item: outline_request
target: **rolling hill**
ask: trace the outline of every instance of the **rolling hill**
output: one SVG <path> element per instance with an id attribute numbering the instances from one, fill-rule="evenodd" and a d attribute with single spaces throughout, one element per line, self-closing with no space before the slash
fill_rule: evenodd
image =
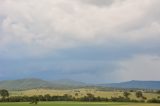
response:
<path id="1" fill-rule="evenodd" d="M 19 80 L 12 80 L 0 81 L 0 88 L 3 89 L 15 90 L 28 89 L 35 88 L 44 87 L 48 87 L 52 85 L 52 84 L 46 81 L 45 81 L 38 79 L 21 79 Z"/>
<path id="2" fill-rule="evenodd" d="M 40 79 L 33 78 L 29 79 L 24 79 L 14 80 L 10 80 L 0 81 L 0 89 L 17 90 L 23 90 L 39 88 L 43 88 L 60 89 L 68 89 L 75 88 L 90 87 L 90 88 L 94 87 L 98 88 L 102 87 L 109 88 L 131 88 L 148 89 L 160 89 L 160 81 L 131 81 L 118 83 L 104 84 L 96 84 L 98 85 L 87 84 L 85 83 L 72 80 L 65 79 L 63 80 L 61 80 L 47 81 Z"/>
<path id="3" fill-rule="evenodd" d="M 0 81 L 0 89 L 16 90 L 34 89 L 35 88 L 48 88 L 61 89 L 74 88 L 78 87 L 85 86 L 85 83 L 80 82 L 76 81 L 68 80 L 61 80 L 51 81 L 47 81 L 40 79 L 33 78 L 29 79 L 24 79 L 14 80 L 10 80 Z"/>

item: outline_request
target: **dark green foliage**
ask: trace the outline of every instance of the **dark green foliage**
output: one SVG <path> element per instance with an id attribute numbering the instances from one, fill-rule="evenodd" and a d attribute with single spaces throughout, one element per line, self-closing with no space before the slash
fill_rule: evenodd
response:
<path id="1" fill-rule="evenodd" d="M 75 96 L 78 96 L 80 94 L 76 93 L 75 92 Z"/>
<path id="2" fill-rule="evenodd" d="M 137 102 L 135 103 L 139 102 L 143 102 L 142 103 L 146 101 L 142 100 L 139 100 L 141 101 L 130 99 L 131 98 L 127 98 L 120 96 L 118 97 L 110 97 L 112 98 L 108 101 L 113 102 Z"/>
<path id="3" fill-rule="evenodd" d="M 143 93 L 141 91 L 137 91 L 135 95 L 136 95 L 137 98 L 142 98 L 143 97 Z"/>
<path id="4" fill-rule="evenodd" d="M 125 91 L 124 93 L 123 91 L 123 96 L 126 98 L 128 98 L 129 95 L 132 95 L 130 93 Z"/>
<path id="5" fill-rule="evenodd" d="M 95 96 L 91 94 L 87 94 L 89 95 L 82 97 L 76 100 L 79 101 L 92 102 L 103 102 L 101 101 L 106 102 L 110 100 L 107 98 L 97 97 L 93 97 Z"/>
<path id="6" fill-rule="evenodd" d="M 157 93 L 160 94 L 160 90 L 158 90 Z"/>
<path id="7" fill-rule="evenodd" d="M 2 97 L 2 99 L 6 99 L 4 98 L 9 97 L 9 92 L 7 90 L 3 89 L 1 91 L 0 89 L 0 94 Z"/>
<path id="8" fill-rule="evenodd" d="M 109 99 L 107 98 L 97 97 L 93 96 L 95 95 L 89 94 L 88 95 L 80 98 L 75 98 L 70 95 L 56 96 L 44 95 L 46 96 L 41 95 L 28 97 L 29 96 L 15 96 L 9 97 L 7 102 L 30 102 L 30 104 L 36 104 L 40 101 L 75 101 L 90 102 L 143 102 L 145 101 L 132 100 L 128 98 L 123 97 L 119 96 L 121 97 L 113 97 Z M 5 102 L 7 101 L 2 99 L 1 102 L 2 102 L 6 101 Z"/>
<path id="9" fill-rule="evenodd" d="M 34 105 L 38 104 L 38 96 L 34 96 L 30 97 L 29 101 L 30 99 L 30 104 L 36 104 Z"/>
<path id="10" fill-rule="evenodd" d="M 160 99 L 159 99 L 154 98 L 149 100 L 146 102 L 151 103 L 160 103 Z"/>
<path id="11" fill-rule="evenodd" d="M 145 100 L 148 98 L 143 96 L 142 99 Z"/>
<path id="12" fill-rule="evenodd" d="M 45 94 L 47 95 L 44 95 L 44 97 L 46 101 L 50 101 L 51 96 L 49 94 Z"/>

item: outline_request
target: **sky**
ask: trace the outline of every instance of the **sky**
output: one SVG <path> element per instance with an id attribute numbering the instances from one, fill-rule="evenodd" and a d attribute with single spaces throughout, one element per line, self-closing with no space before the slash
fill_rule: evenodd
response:
<path id="1" fill-rule="evenodd" d="M 160 11 L 160 0 L 0 0 L 0 80 L 6 80 L 28 78 L 39 78 L 47 80 L 70 79 L 83 82 L 92 83 L 103 83 L 118 82 L 134 80 L 160 80 Z"/>

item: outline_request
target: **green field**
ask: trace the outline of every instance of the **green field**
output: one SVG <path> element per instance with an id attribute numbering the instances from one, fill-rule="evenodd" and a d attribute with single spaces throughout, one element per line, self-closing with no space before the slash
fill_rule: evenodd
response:
<path id="1" fill-rule="evenodd" d="M 37 106 L 160 106 L 160 104 L 149 104 L 135 103 L 99 103 L 97 102 L 93 103 L 79 102 L 42 102 L 36 105 Z M 0 106 L 35 106 L 35 105 L 27 103 L 0 103 Z"/>

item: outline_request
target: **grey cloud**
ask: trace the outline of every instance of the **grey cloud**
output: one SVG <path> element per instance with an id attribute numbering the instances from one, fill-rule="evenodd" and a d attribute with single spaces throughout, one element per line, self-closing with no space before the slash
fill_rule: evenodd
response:
<path id="1" fill-rule="evenodd" d="M 6 47 L 4 48 L 9 50 L 15 42 L 19 45 L 24 46 L 21 48 L 26 48 L 25 53 L 32 55 L 44 54 L 52 51 L 53 50 L 68 48 L 76 47 L 84 43 L 96 43 L 100 45 L 104 45 L 105 43 L 112 46 L 111 43 L 117 41 L 122 42 L 126 41 L 130 42 L 137 43 L 141 42 L 154 36 L 154 40 L 160 38 L 154 34 L 158 32 L 158 24 L 157 23 L 159 19 L 152 19 L 153 17 L 157 16 L 158 12 L 154 12 L 155 8 L 153 6 L 157 7 L 156 10 L 158 10 L 159 1 L 155 0 L 154 1 L 146 0 L 141 1 L 137 0 L 126 0 L 121 4 L 111 6 L 113 7 L 103 8 L 96 8 L 92 6 L 88 5 L 84 5 L 84 3 L 80 3 L 74 0 L 67 1 L 63 0 L 53 0 L 55 1 L 47 0 L 35 0 L 34 2 L 22 0 L 14 1 L 8 0 L 7 2 L 5 1 L 0 4 L 1 9 L 0 14 L 6 18 L 1 19 L 1 32 L 6 32 L 1 37 L 0 46 Z M 116 1 L 106 0 L 84 0 L 82 1 L 99 5 L 104 4 L 111 4 L 115 2 L 121 2 L 121 0 Z M 74 10 L 71 13 L 70 10 Z M 156 23 L 157 25 L 153 24 L 151 23 Z M 151 16 L 152 18 L 147 18 Z M 154 32 L 151 30 L 154 29 Z M 15 50 L 18 52 L 18 49 Z"/>
<path id="2" fill-rule="evenodd" d="M 112 5 L 115 1 L 116 0 L 81 0 L 81 1 L 89 4 L 96 5 L 101 7 L 102 6 L 108 6 Z"/>
<path id="3" fill-rule="evenodd" d="M 46 64 L 42 63 L 35 62 L 32 67 L 27 70 L 39 70 L 41 69 L 36 67 L 42 64 L 45 65 L 41 68 L 45 70 L 51 70 L 53 69 L 68 73 L 70 69 L 70 73 L 77 74 L 81 72 L 88 74 L 87 77 L 93 72 L 96 73 L 100 73 L 102 77 L 102 73 L 109 73 L 116 69 L 113 68 L 117 66 L 116 62 L 121 61 L 124 59 L 132 57 L 134 55 L 141 54 L 154 55 L 160 54 L 160 35 L 159 37 L 160 29 L 160 17 L 159 10 L 160 0 L 67 0 L 5 0 L 0 0 L 0 58 L 6 59 L 15 58 L 13 59 L 24 58 L 46 58 L 46 60 L 39 60 L 46 62 Z M 73 63 L 67 63 L 51 64 L 48 60 L 52 62 L 65 60 L 69 61 L 73 61 Z M 96 63 L 96 61 L 117 61 L 114 63 L 109 64 L 105 63 Z M 85 63 L 85 61 L 95 61 L 92 63 Z M 16 71 L 18 66 L 14 65 L 16 66 L 12 66 Z M 75 61 L 84 61 L 84 64 L 77 62 Z M 2 69 L 10 70 L 7 66 Z M 105 71 L 105 68 L 110 70 L 112 71 Z M 25 66 L 23 62 L 22 66 L 27 67 L 31 66 Z M 61 66 L 65 66 L 64 70 Z M 91 47 L 85 47 L 89 45 Z M 71 64 L 74 64 L 73 68 Z M 96 70 L 102 70 L 99 72 Z M 9 62 L 10 60 L 6 61 Z"/>
<path id="4" fill-rule="evenodd" d="M 63 60 L 59 61 L 52 59 L 54 60 L 42 59 L 35 60 L 31 59 L 13 59 L 15 60 L 9 59 L 4 60 L 6 61 L 2 60 L 0 62 L 0 68 L 1 66 L 0 72 L 6 71 L 3 74 L 3 76 L 9 77 L 13 78 L 14 77 L 22 78 L 20 77 L 32 77 L 30 76 L 42 77 L 43 74 L 43 78 L 46 79 L 50 77 L 51 80 L 53 75 L 55 79 L 67 78 L 73 78 L 76 80 L 91 82 L 97 82 L 101 80 L 101 81 L 103 80 L 104 82 L 108 81 L 110 77 L 114 75 L 111 73 L 119 67 L 116 67 L 114 62 L 100 61 L 88 61 L 84 60 L 78 61 Z M 10 76 L 13 74 L 7 74 L 10 73 L 16 73 L 16 75 L 12 77 Z M 84 77 L 87 76 L 86 79 L 82 79 L 82 77 Z M 95 77 L 100 77 L 97 79 L 95 79 Z M 8 67 L 9 66 L 11 67 Z M 19 74 L 20 73 L 22 74 Z"/>
<path id="5" fill-rule="evenodd" d="M 119 64 L 121 68 L 118 69 L 116 73 L 115 71 L 115 76 L 117 76 L 117 79 L 124 80 L 122 81 L 134 80 L 132 79 L 137 80 L 160 80 L 159 76 L 160 72 L 159 70 L 160 68 L 160 57 L 155 55 L 146 55 L 143 54 L 139 55 L 135 55 L 134 57 L 130 58 L 127 59 L 120 62 L 119 63 Z"/>

